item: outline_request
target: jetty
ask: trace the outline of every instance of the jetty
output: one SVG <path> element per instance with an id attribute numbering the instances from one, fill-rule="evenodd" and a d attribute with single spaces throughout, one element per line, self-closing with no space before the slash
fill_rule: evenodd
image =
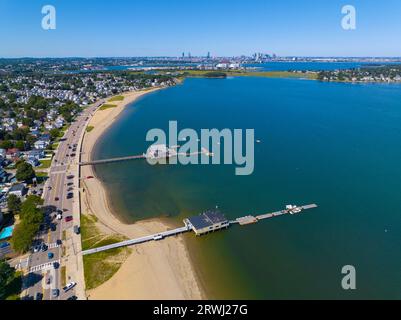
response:
<path id="1" fill-rule="evenodd" d="M 120 162 L 128 161 L 133 160 L 141 160 L 146 159 L 154 161 L 161 160 L 166 160 L 170 158 L 183 156 L 187 157 L 190 156 L 205 155 L 209 157 L 213 157 L 213 153 L 205 148 L 201 148 L 201 151 L 194 152 L 190 153 L 177 152 L 177 149 L 181 146 L 174 146 L 169 148 L 165 145 L 157 145 L 150 147 L 146 154 L 120 157 L 89 161 L 83 162 L 79 162 L 79 166 L 99 165 Z"/>
<path id="2" fill-rule="evenodd" d="M 253 216 L 255 215 L 248 215 L 229 221 L 219 212 L 215 210 L 210 210 L 205 212 L 200 215 L 188 218 L 184 220 L 184 226 L 179 228 L 162 232 L 155 234 L 124 241 L 105 246 L 82 251 L 82 255 L 88 255 L 109 250 L 112 249 L 140 244 L 153 241 L 159 241 L 169 237 L 174 236 L 192 231 L 198 236 L 225 229 L 233 225 L 239 225 L 244 226 L 257 223 L 263 220 L 269 219 L 285 215 L 293 215 L 298 214 L 306 210 L 313 209 L 319 207 L 315 204 L 303 205 L 305 206 L 287 205 L 284 210 Z"/>

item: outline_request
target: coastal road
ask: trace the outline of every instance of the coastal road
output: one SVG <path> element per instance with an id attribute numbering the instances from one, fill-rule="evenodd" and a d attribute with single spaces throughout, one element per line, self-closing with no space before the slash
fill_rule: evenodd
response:
<path id="1" fill-rule="evenodd" d="M 67 294 L 63 292 L 62 288 L 65 282 L 77 281 L 66 274 L 66 263 L 72 264 L 79 259 L 73 255 L 81 254 L 75 249 L 81 247 L 79 236 L 73 234 L 73 225 L 79 225 L 79 212 L 74 212 L 79 206 L 79 166 L 80 150 L 78 149 L 87 123 L 99 106 L 103 104 L 102 100 L 84 110 L 71 125 L 60 142 L 49 171 L 49 178 L 46 183 L 43 196 L 44 200 L 44 207 L 48 209 L 47 218 L 51 226 L 41 231 L 37 238 L 48 245 L 48 251 L 32 253 L 29 258 L 28 270 L 33 270 L 29 274 L 25 283 L 27 290 L 26 299 L 34 299 L 38 293 L 42 295 L 44 300 L 60 299 L 64 300 L 75 296 L 75 289 L 70 290 Z M 62 213 L 62 220 L 54 219 L 56 210 Z M 61 294 L 56 297 L 52 296 L 52 289 L 58 289 Z M 66 217 L 73 217 L 72 221 L 66 221 Z M 54 269 L 54 262 L 59 263 L 58 267 Z M 52 258 L 47 257 L 49 253 L 53 254 Z M 70 279 L 61 279 L 66 275 Z M 61 246 L 56 244 L 61 241 Z"/>

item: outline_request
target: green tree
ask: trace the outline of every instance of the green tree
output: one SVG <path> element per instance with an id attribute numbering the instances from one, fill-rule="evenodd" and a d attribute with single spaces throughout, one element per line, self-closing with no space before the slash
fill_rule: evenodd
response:
<path id="1" fill-rule="evenodd" d="M 13 194 L 11 194 L 8 196 L 7 203 L 9 212 L 10 211 L 14 214 L 18 213 L 21 209 L 21 201 L 19 197 Z"/>
<path id="2" fill-rule="evenodd" d="M 25 146 L 25 142 L 21 140 L 19 142 L 18 140 L 15 144 L 15 147 L 21 151 L 25 151 L 26 150 Z"/>
<path id="3" fill-rule="evenodd" d="M 0 300 L 4 300 L 6 297 L 7 288 L 9 284 L 13 281 L 16 275 L 15 269 L 10 266 L 5 260 L 0 260 Z"/>
<path id="4" fill-rule="evenodd" d="M 39 197 L 34 195 L 30 195 L 22 204 L 20 214 L 21 222 L 15 227 L 11 241 L 13 248 L 16 252 L 23 253 L 28 251 L 32 244 L 33 240 L 35 236 L 39 230 L 41 224 L 44 220 L 44 215 L 41 209 L 38 208 L 39 205 L 43 204 L 43 200 Z"/>
<path id="5" fill-rule="evenodd" d="M 51 129 L 49 133 L 50 133 L 51 138 L 54 140 L 60 136 L 60 130 L 56 128 L 52 129 Z"/>
<path id="6" fill-rule="evenodd" d="M 16 177 L 18 181 L 23 181 L 32 180 L 35 176 L 35 172 L 31 164 L 28 163 L 24 161 L 20 161 L 22 162 L 17 163 L 16 168 Z"/>
<path id="7" fill-rule="evenodd" d="M 0 148 L 5 149 L 9 149 L 14 147 L 14 145 L 11 141 L 7 140 L 3 141 L 0 144 Z"/>

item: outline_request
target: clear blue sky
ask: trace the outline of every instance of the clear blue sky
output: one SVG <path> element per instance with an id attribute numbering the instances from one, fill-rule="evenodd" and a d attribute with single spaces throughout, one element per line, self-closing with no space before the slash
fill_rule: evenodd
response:
<path id="1" fill-rule="evenodd" d="M 224 0 L 204 1 L 182 0 L 115 0 L 111 1 L 99 0 L 0 0 L 0 57 L 53 57 L 76 56 L 88 57 L 99 56 L 179 56 L 183 51 L 198 55 L 205 55 L 209 51 L 216 56 L 250 54 L 257 52 L 275 53 L 279 55 L 318 56 L 401 56 L 401 0 Z M 57 10 L 57 30 L 45 31 L 41 28 L 41 7 L 47 4 L 53 4 Z M 341 7 L 347 4 L 355 5 L 357 12 L 357 29 L 353 31 L 346 31 L 341 28 Z"/>

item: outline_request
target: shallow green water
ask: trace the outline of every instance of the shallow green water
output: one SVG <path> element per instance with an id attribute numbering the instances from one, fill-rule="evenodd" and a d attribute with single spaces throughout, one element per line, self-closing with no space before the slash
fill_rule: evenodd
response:
<path id="1" fill-rule="evenodd" d="M 401 298 L 401 86 L 376 84 L 360 85 L 328 83 L 289 79 L 232 78 L 223 80 L 207 79 L 189 79 L 182 85 L 153 93 L 126 108 L 119 119 L 106 133 L 95 149 L 94 157 L 98 159 L 143 153 L 149 145 L 145 140 L 146 131 L 153 128 L 168 129 L 168 120 L 177 120 L 181 128 L 254 128 L 260 143 L 255 146 L 255 171 L 253 175 L 244 177 L 235 176 L 233 166 L 149 166 L 146 162 L 136 161 L 99 166 L 96 170 L 110 192 L 113 207 L 122 219 L 128 222 L 154 217 L 166 217 L 180 224 L 185 216 L 197 214 L 216 205 L 230 218 L 279 210 L 287 204 L 302 204 L 317 203 L 320 207 L 297 216 L 287 216 L 244 227 L 236 227 L 200 238 L 186 235 L 197 269 L 209 296 L 213 298 L 245 298 L 268 299 L 293 298 Z M 357 291 L 346 291 L 341 288 L 341 268 L 345 265 L 355 265 L 357 273 Z"/>

